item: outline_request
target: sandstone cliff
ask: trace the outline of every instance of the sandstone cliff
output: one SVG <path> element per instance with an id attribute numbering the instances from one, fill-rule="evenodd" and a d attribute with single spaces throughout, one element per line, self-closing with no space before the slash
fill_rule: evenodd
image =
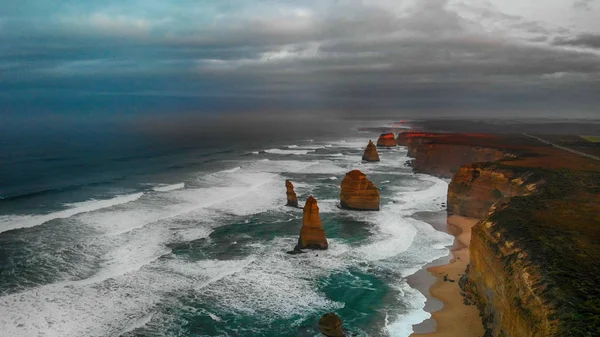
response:
<path id="1" fill-rule="evenodd" d="M 415 155 L 415 159 L 412 164 L 414 172 L 430 174 L 436 176 L 446 178 L 451 178 L 462 165 L 479 162 L 493 162 L 501 159 L 514 157 L 514 155 L 506 151 L 501 149 L 462 145 L 444 144 L 433 142 L 419 145 Z"/>
<path id="2" fill-rule="evenodd" d="M 370 139 L 369 142 L 366 148 L 362 157 L 362 161 L 363 160 L 370 162 L 380 161 L 380 159 L 375 145 Z"/>
<path id="3" fill-rule="evenodd" d="M 432 173 L 442 175 L 458 163 L 443 154 L 465 151 L 461 146 L 485 143 L 489 147 L 478 149 L 476 160 L 497 150 L 504 153 L 501 159 L 494 162 L 469 164 L 459 167 L 448 187 L 448 211 L 453 214 L 482 219 L 473 229 L 469 252 L 471 263 L 461 282 L 462 287 L 480 309 L 487 332 L 485 337 L 594 336 L 600 331 L 600 270 L 596 262 L 600 257 L 600 163 L 553 148 L 537 144 L 520 145 L 521 141 L 509 145 L 503 140 L 472 140 L 444 145 L 437 140 L 421 145 L 416 153 L 417 158 L 434 153 L 441 158 Z M 455 151 L 447 146 L 457 146 Z"/>
<path id="4" fill-rule="evenodd" d="M 528 195 L 533 193 L 540 181 L 536 181 L 528 171 L 518 172 L 512 169 L 489 163 L 476 163 L 460 167 L 458 171 L 453 177 L 448 187 L 447 202 L 447 208 L 449 213 L 473 218 L 482 219 L 487 216 L 489 208 L 495 203 L 501 199 L 507 197 Z"/>
<path id="5" fill-rule="evenodd" d="M 489 336 L 521 336 L 525 337 L 546 336 L 552 337 L 573 336 L 597 336 L 600 331 L 600 290 L 597 285 L 600 280 L 598 262 L 600 255 L 600 196 L 598 189 L 600 175 L 586 173 L 576 179 L 589 186 L 573 186 L 576 181 L 569 179 L 559 182 L 550 178 L 563 179 L 563 172 L 550 172 L 546 177 L 547 183 L 541 187 L 542 191 L 532 196 L 504 199 L 494 205 L 486 218 L 473 228 L 470 253 L 471 263 L 468 272 L 462 281 L 464 289 L 473 296 L 481 311 Z"/>
<path id="6" fill-rule="evenodd" d="M 365 174 L 358 170 L 354 170 L 347 173 L 341 184 L 341 190 L 340 199 L 342 208 L 354 210 L 379 210 L 380 199 L 379 190 L 366 176 Z"/>
<path id="7" fill-rule="evenodd" d="M 286 206 L 298 207 L 298 201 L 297 196 L 294 190 L 294 186 L 290 180 L 286 180 L 285 182 L 286 190 L 287 202 Z"/>
<path id="8" fill-rule="evenodd" d="M 328 244 L 319 214 L 319 208 L 317 204 L 317 200 L 311 195 L 306 202 L 303 211 L 303 217 L 302 226 L 298 243 L 294 249 L 294 250 L 307 249 L 318 249 L 323 250 L 328 248 Z"/>
<path id="9" fill-rule="evenodd" d="M 381 134 L 377 142 L 377 146 L 382 147 L 393 147 L 397 146 L 396 140 L 394 134 L 392 133 L 388 133 L 384 134 Z"/>

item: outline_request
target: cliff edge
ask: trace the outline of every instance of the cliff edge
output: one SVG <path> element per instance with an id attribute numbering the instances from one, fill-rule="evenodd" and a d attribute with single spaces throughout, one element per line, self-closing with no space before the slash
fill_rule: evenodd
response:
<path id="1" fill-rule="evenodd" d="M 464 135 L 437 135 L 414 142 L 415 170 L 445 177 L 454 172 L 448 190 L 448 211 L 452 214 L 480 219 L 479 223 L 473 227 L 469 250 L 470 264 L 460 283 L 469 301 L 473 301 L 480 310 L 487 336 L 516 337 L 597 336 L 600 329 L 600 270 L 598 263 L 600 253 L 600 162 L 568 152 L 520 135 L 482 135 L 472 136 Z M 446 153 L 470 153 L 456 159 Z M 461 161 L 470 158 L 478 162 L 461 165 Z"/>

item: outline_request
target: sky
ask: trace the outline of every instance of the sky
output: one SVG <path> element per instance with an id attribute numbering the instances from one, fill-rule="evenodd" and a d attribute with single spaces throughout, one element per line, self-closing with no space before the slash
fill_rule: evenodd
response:
<path id="1" fill-rule="evenodd" d="M 331 115 L 344 118 L 361 118 L 377 115 L 384 116 L 579 117 L 600 118 L 600 0 L 554 0 L 536 1 L 510 0 L 307 0 L 303 1 L 281 0 L 105 0 L 21 0 L 0 2 L 0 116 L 57 116 L 124 115 L 258 113 Z"/>

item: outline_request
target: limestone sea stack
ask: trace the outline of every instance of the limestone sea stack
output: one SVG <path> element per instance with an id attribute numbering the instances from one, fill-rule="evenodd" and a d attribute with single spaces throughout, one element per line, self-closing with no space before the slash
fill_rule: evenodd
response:
<path id="1" fill-rule="evenodd" d="M 370 139 L 369 142 L 366 148 L 362 157 L 362 161 L 363 160 L 370 162 L 373 162 L 380 161 L 380 159 L 375 145 Z"/>
<path id="2" fill-rule="evenodd" d="M 297 196 L 294 190 L 294 186 L 290 180 L 286 180 L 285 183 L 286 188 L 287 202 L 286 206 L 298 207 L 298 201 Z"/>
<path id="3" fill-rule="evenodd" d="M 319 321 L 319 329 L 322 334 L 328 337 L 344 337 L 343 327 L 342 325 L 342 321 L 340 317 L 334 313 L 328 313 L 323 315 Z"/>
<path id="4" fill-rule="evenodd" d="M 354 170 L 347 173 L 341 184 L 341 190 L 340 199 L 342 208 L 353 210 L 370 211 L 379 210 L 380 198 L 379 189 L 367 178 L 365 174 L 358 170 Z"/>
<path id="5" fill-rule="evenodd" d="M 377 142 L 377 146 L 382 147 L 393 147 L 397 146 L 397 143 L 395 137 L 393 133 L 388 133 L 384 134 L 381 134 Z"/>
<path id="6" fill-rule="evenodd" d="M 317 204 L 317 200 L 311 195 L 306 201 L 303 211 L 303 217 L 302 226 L 298 243 L 294 249 L 294 251 L 298 251 L 302 249 L 316 249 L 323 250 L 328 248 L 328 244 L 319 214 L 319 208 Z"/>

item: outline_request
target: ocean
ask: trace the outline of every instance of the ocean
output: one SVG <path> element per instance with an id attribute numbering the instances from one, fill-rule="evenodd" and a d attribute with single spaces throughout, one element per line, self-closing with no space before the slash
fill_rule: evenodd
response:
<path id="1" fill-rule="evenodd" d="M 59 138 L 53 132 L 24 141 L 24 135 L 0 139 L 0 336 L 14 337 L 49 336 L 63 337 L 102 336 L 144 337 L 157 336 L 318 336 L 317 320 L 330 310 L 339 314 L 351 336 L 409 336 L 413 326 L 431 316 L 423 310 L 425 297 L 407 284 L 407 278 L 426 264 L 447 254 L 454 237 L 437 230 L 414 215 L 418 213 L 443 211 L 448 183 L 435 177 L 412 173 L 406 163 L 406 148 L 380 149 L 381 163 L 361 163 L 362 152 L 372 134 L 351 132 L 310 138 L 295 135 L 284 140 L 221 143 L 167 142 L 149 145 L 146 139 L 122 132 L 81 132 Z M 285 179 L 293 181 L 301 205 L 310 194 L 317 198 L 330 249 L 298 255 L 285 254 L 295 246 L 302 222 L 302 210 L 286 206 Z M 358 212 L 339 209 L 340 184 L 345 174 L 354 168 L 362 171 L 381 189 L 381 212 Z"/>

